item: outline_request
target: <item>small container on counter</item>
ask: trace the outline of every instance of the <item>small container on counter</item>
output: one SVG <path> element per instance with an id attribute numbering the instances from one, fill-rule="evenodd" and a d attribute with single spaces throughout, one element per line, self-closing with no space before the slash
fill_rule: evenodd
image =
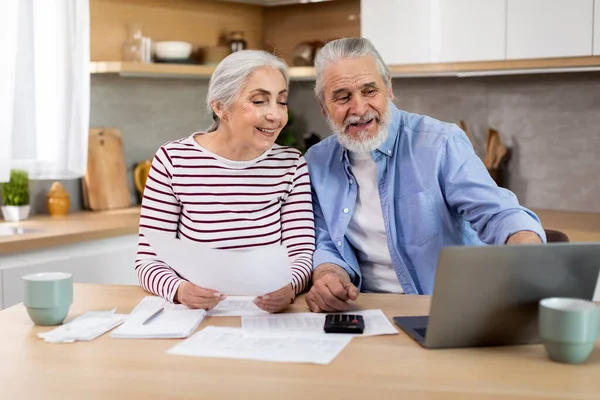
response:
<path id="1" fill-rule="evenodd" d="M 47 194 L 47 200 L 46 202 L 48 211 L 51 216 L 66 216 L 69 210 L 70 204 L 69 194 L 64 190 L 64 188 L 60 182 L 54 182 L 51 188 Z"/>

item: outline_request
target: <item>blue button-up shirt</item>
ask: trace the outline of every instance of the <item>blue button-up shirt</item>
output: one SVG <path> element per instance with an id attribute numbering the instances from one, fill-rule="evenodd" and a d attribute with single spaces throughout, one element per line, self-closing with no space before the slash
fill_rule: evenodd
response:
<path id="1" fill-rule="evenodd" d="M 511 191 L 498 187 L 477 155 L 465 133 L 454 124 L 446 123 L 428 117 L 399 110 L 390 102 L 392 116 L 386 141 L 371 154 L 377 166 L 378 189 L 392 265 L 406 294 L 432 294 L 438 254 L 442 246 L 459 245 L 504 244 L 510 235 L 522 230 L 535 231 L 545 242 L 545 235 L 538 218 L 533 212 L 519 205 L 517 198 Z M 355 208 L 358 187 L 352 173 L 347 150 L 340 145 L 334 136 L 330 136 L 309 149 L 306 155 L 313 191 L 317 248 L 313 256 L 314 268 L 324 263 L 337 264 L 347 271 L 355 285 L 361 287 L 361 269 L 347 235 L 348 226 Z"/>

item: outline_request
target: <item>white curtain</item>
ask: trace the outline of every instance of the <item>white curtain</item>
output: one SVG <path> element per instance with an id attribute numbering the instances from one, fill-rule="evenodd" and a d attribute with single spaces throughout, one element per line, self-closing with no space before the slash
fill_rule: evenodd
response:
<path id="1" fill-rule="evenodd" d="M 0 182 L 8 180 L 10 168 L 26 169 L 32 179 L 67 179 L 84 176 L 87 163 L 87 142 L 89 125 L 90 91 L 89 62 L 89 0 L 0 0 L 0 48 L 2 52 L 0 67 Z"/>

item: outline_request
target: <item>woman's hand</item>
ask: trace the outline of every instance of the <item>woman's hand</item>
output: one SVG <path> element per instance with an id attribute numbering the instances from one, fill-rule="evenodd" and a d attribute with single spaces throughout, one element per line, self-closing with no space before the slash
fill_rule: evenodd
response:
<path id="1" fill-rule="evenodd" d="M 177 290 L 174 300 L 185 305 L 190 308 L 195 309 L 202 309 L 209 310 L 215 307 L 220 301 L 225 299 L 226 296 L 219 293 L 219 292 L 209 289 L 202 288 L 186 281 L 180 284 Z"/>
<path id="2" fill-rule="evenodd" d="M 257 306 L 263 310 L 268 312 L 273 313 L 279 312 L 286 308 L 294 300 L 295 294 L 291 284 L 289 284 L 284 287 L 274 292 L 269 293 L 263 296 L 255 297 L 254 302 Z"/>

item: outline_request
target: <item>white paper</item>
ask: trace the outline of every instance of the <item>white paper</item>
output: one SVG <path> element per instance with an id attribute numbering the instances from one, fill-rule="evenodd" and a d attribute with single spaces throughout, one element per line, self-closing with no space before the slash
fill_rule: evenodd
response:
<path id="1" fill-rule="evenodd" d="M 290 264 L 286 247 L 279 244 L 245 250 L 223 250 L 213 249 L 205 245 L 189 241 L 184 241 L 145 228 L 142 232 L 159 258 L 165 262 L 181 276 L 185 279 L 201 287 L 215 290 L 227 295 L 261 296 L 276 291 L 289 284 L 292 279 Z"/>
<path id="2" fill-rule="evenodd" d="M 185 338 L 192 334 L 202 321 L 206 314 L 206 310 L 185 310 L 178 309 L 174 310 L 165 310 L 146 324 L 142 323 L 153 314 L 154 310 L 139 310 L 131 314 L 127 321 L 111 333 L 111 337 L 116 338 L 160 339 L 179 338 Z"/>
<path id="3" fill-rule="evenodd" d="M 308 313 L 271 314 L 262 316 L 246 316 L 242 317 L 242 322 L 243 332 L 245 336 L 293 337 L 315 337 L 332 336 L 363 337 L 379 335 L 397 334 L 398 332 L 381 310 L 360 310 L 340 314 L 355 314 L 364 316 L 365 328 L 362 334 L 328 334 L 324 332 L 324 324 L 326 314 Z"/>
<path id="4" fill-rule="evenodd" d="M 76 318 L 70 322 L 52 330 L 44 333 L 38 333 L 38 337 L 43 338 L 46 342 L 59 343 L 71 343 L 77 341 L 89 341 L 94 339 L 124 322 L 128 316 L 121 314 L 115 314 L 115 309 L 107 311 L 90 311 Z"/>
<path id="5" fill-rule="evenodd" d="M 256 337 L 244 337 L 241 328 L 231 328 L 208 326 L 166 352 L 170 354 L 204 357 L 243 359 L 278 362 L 289 362 L 321 364 L 325 365 L 330 363 L 352 339 L 351 337 L 332 336 L 320 337 L 284 337 L 278 338 Z"/>
<path id="6" fill-rule="evenodd" d="M 208 311 L 208 316 L 212 316 L 216 317 L 221 316 L 250 316 L 265 315 L 270 314 L 256 306 L 253 301 L 256 298 L 253 296 L 230 296 L 220 302 L 216 307 Z"/>
<path id="7" fill-rule="evenodd" d="M 208 311 L 207 315 L 216 317 L 223 316 L 241 316 L 264 315 L 269 313 L 260 309 L 253 302 L 254 296 L 229 296 L 224 300 L 220 301 L 216 307 Z M 142 310 L 150 310 L 155 311 L 162 307 L 166 310 L 186 310 L 189 308 L 182 304 L 174 304 L 158 296 L 146 296 L 135 308 L 132 313 Z"/>

